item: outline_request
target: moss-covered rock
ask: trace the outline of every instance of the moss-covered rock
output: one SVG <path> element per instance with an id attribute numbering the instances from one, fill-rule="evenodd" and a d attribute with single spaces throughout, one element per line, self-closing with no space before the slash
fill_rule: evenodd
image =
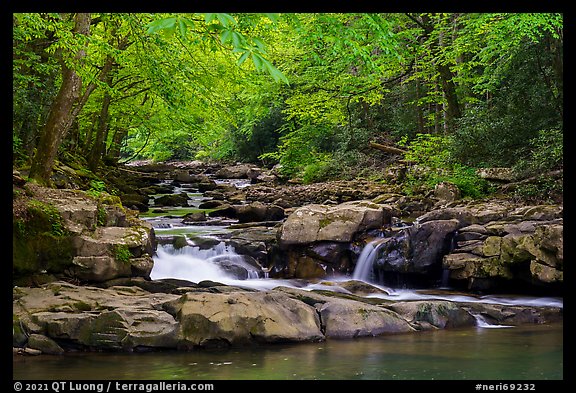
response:
<path id="1" fill-rule="evenodd" d="M 44 274 L 60 276 L 71 276 L 77 279 L 89 281 L 101 281 L 119 277 L 128 277 L 132 275 L 141 275 L 148 278 L 153 263 L 150 256 L 154 253 L 154 231 L 148 223 L 135 219 L 123 208 L 118 197 L 103 192 L 93 195 L 78 190 L 45 188 L 31 183 L 25 186 L 24 192 L 15 193 L 13 228 L 13 276 L 19 282 L 40 285 L 33 277 L 42 278 Z"/>

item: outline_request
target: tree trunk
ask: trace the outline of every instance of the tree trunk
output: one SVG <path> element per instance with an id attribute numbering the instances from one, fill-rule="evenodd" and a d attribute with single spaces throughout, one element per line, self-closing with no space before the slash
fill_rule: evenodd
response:
<path id="1" fill-rule="evenodd" d="M 128 133 L 128 128 L 117 129 L 113 136 L 112 142 L 107 155 L 108 159 L 113 162 L 117 163 L 120 157 L 122 142 Z"/>
<path id="2" fill-rule="evenodd" d="M 453 80 L 454 76 L 448 65 L 439 61 L 442 48 L 446 46 L 445 39 L 443 32 L 441 31 L 438 38 L 429 42 L 430 50 L 434 57 L 436 69 L 440 78 L 440 82 L 446 101 L 446 125 L 449 130 L 453 130 L 454 120 L 461 117 L 461 113 L 460 106 L 456 90 L 456 86 Z M 419 24 L 424 30 L 424 36 L 428 39 L 434 30 L 434 25 L 429 15 L 425 14 L 422 14 Z"/>
<path id="3" fill-rule="evenodd" d="M 98 167 L 100 160 L 105 149 L 104 148 L 105 143 L 107 134 L 109 113 L 109 108 L 111 100 L 110 93 L 106 92 L 103 99 L 102 106 L 99 118 L 97 133 L 95 139 L 92 149 L 90 153 L 89 162 L 88 162 L 90 170 L 95 171 Z"/>
<path id="4" fill-rule="evenodd" d="M 415 83 L 416 83 L 415 89 L 416 91 L 416 99 L 417 103 L 416 104 L 417 119 L 418 125 L 418 133 L 425 133 L 425 123 L 423 110 L 420 104 L 420 101 L 422 97 L 421 89 L 422 89 L 419 79 L 416 79 Z"/>
<path id="5" fill-rule="evenodd" d="M 44 127 L 32 164 L 29 176 L 42 184 L 50 184 L 50 178 L 58 149 L 64 136 L 72 124 L 72 115 L 73 105 L 80 95 L 81 86 L 82 82 L 80 76 L 72 69 L 66 66 L 63 61 L 62 66 L 62 83 L 59 91 L 54 101 L 51 106 L 47 121 Z M 75 15 L 75 24 L 73 33 L 87 35 L 89 34 L 90 20 L 90 13 L 79 13 Z M 84 49 L 80 49 L 75 57 L 76 61 L 80 61 L 86 54 Z"/>
<path id="6" fill-rule="evenodd" d="M 458 98 L 456 91 L 456 86 L 453 80 L 453 75 L 450 69 L 447 65 L 438 65 L 437 68 L 439 72 L 443 92 L 445 96 L 447 105 L 446 109 L 446 113 L 447 117 L 446 120 L 447 126 L 449 130 L 453 130 L 454 120 L 461 117 L 461 113 Z"/>

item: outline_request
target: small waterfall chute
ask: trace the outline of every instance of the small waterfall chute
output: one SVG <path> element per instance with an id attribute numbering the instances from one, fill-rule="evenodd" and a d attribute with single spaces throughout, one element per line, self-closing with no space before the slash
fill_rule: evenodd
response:
<path id="1" fill-rule="evenodd" d="M 378 250 L 380 246 L 384 243 L 385 239 L 383 238 L 376 238 L 366 244 L 361 253 L 356 264 L 355 268 L 353 272 L 352 278 L 356 280 L 366 281 L 370 281 L 373 271 L 373 266 L 378 254 Z"/>
<path id="2" fill-rule="evenodd" d="M 510 328 L 515 326 L 507 325 L 502 325 L 492 324 L 488 322 L 484 316 L 478 313 L 471 313 L 471 314 L 476 320 L 476 326 L 479 328 Z"/>

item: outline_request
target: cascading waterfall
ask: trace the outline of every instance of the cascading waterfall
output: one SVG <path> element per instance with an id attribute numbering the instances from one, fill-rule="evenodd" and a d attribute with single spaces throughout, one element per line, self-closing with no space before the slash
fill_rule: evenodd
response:
<path id="1" fill-rule="evenodd" d="M 373 265 L 376 260 L 378 252 L 379 247 L 383 244 L 384 240 L 383 238 L 378 238 L 373 240 L 366 244 L 361 253 L 356 264 L 352 277 L 354 279 L 364 281 L 371 281 L 373 273 Z"/>
<path id="2" fill-rule="evenodd" d="M 159 245 L 154 260 L 154 267 L 151 273 L 151 279 L 172 278 L 178 278 L 196 282 L 205 280 L 220 281 L 223 279 L 233 280 L 258 278 L 260 275 L 260 270 L 245 261 L 243 256 L 237 254 L 231 246 L 227 245 L 223 242 L 209 249 L 201 249 L 196 246 L 186 246 L 176 250 L 172 245 Z"/>

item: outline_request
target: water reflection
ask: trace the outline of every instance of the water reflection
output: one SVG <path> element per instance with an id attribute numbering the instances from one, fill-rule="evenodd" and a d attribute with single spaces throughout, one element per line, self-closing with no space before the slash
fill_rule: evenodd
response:
<path id="1" fill-rule="evenodd" d="M 73 354 L 62 356 L 14 357 L 14 379 L 146 379 L 169 380 L 179 379 L 216 380 L 359 379 L 375 380 L 490 379 L 532 379 L 563 379 L 563 324 L 521 326 L 509 329 L 475 329 L 443 330 L 348 340 L 331 340 L 321 343 L 274 345 L 227 350 L 203 350 L 183 353 L 179 352 L 128 354 Z"/>

